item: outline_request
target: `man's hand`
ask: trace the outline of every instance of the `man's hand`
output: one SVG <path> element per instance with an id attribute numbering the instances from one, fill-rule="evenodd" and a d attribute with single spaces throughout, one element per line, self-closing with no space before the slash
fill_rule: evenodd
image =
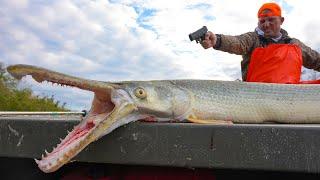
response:
<path id="1" fill-rule="evenodd" d="M 205 38 L 201 43 L 202 47 L 205 49 L 207 49 L 215 46 L 217 39 L 215 34 L 209 31 L 205 34 Z"/>

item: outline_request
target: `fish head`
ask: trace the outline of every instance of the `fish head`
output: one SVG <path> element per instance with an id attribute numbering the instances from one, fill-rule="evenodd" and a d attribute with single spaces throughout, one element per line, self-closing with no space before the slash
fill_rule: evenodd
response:
<path id="1" fill-rule="evenodd" d="M 123 89 L 130 95 L 131 99 L 137 108 L 137 111 L 141 114 L 149 115 L 154 117 L 160 120 L 170 120 L 174 119 L 178 120 L 182 120 L 189 110 L 190 112 L 191 104 L 191 98 L 190 94 L 187 90 L 180 87 L 176 85 L 171 81 L 145 81 L 125 83 Z"/>
<path id="2" fill-rule="evenodd" d="M 45 152 L 41 159 L 36 161 L 40 169 L 46 173 L 54 172 L 67 163 L 79 153 L 87 146 L 94 141 L 111 132 L 118 127 L 137 120 L 152 117 L 168 120 L 173 119 L 182 119 L 186 113 L 190 108 L 190 99 L 187 91 L 177 86 L 172 81 L 143 81 L 139 82 L 135 81 L 125 82 L 107 82 L 91 80 L 75 77 L 38 67 L 27 65 L 13 65 L 6 68 L 7 70 L 14 78 L 20 79 L 25 76 L 29 75 L 39 83 L 45 81 L 60 85 L 74 87 L 93 92 L 94 96 L 91 108 L 88 114 L 81 122 L 72 129 L 51 152 Z"/>

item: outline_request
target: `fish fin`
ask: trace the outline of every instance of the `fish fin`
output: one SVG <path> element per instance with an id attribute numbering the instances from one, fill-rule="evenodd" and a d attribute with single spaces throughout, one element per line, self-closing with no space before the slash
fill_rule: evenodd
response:
<path id="1" fill-rule="evenodd" d="M 207 120 L 199 119 L 190 117 L 186 119 L 188 120 L 188 121 L 193 123 L 206 124 L 233 124 L 233 122 L 232 121 L 222 120 Z"/>

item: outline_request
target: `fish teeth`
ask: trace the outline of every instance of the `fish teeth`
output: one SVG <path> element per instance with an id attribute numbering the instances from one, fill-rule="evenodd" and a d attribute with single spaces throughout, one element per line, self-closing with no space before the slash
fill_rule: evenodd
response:
<path id="1" fill-rule="evenodd" d="M 39 162 L 41 161 L 35 158 L 34 159 L 37 164 L 41 163 Z"/>

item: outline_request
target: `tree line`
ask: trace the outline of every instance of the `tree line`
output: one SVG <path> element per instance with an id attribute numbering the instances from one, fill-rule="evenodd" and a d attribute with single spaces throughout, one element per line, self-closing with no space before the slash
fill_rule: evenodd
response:
<path id="1" fill-rule="evenodd" d="M 0 111 L 70 111 L 65 108 L 66 103 L 60 104 L 60 102 L 55 100 L 54 96 L 48 97 L 40 97 L 34 95 L 31 89 L 27 88 L 18 88 L 18 81 L 16 80 L 7 73 L 4 66 L 0 61 Z"/>

